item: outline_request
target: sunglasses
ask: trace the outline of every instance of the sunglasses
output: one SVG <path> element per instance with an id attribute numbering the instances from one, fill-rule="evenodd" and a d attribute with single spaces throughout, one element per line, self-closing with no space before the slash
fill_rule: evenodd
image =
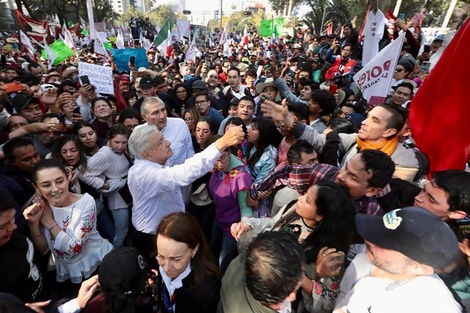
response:
<path id="1" fill-rule="evenodd" d="M 399 73 L 405 70 L 403 69 L 395 69 L 395 72 Z"/>

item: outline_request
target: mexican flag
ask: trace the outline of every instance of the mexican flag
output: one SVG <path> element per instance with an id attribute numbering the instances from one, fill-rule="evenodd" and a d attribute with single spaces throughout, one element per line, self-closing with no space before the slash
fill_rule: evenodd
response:
<path id="1" fill-rule="evenodd" d="M 155 47 L 159 48 L 162 44 L 166 43 L 166 41 L 170 38 L 171 38 L 169 34 L 170 32 L 170 20 L 168 19 L 160 30 L 157 36 L 154 41 L 154 43 Z"/>

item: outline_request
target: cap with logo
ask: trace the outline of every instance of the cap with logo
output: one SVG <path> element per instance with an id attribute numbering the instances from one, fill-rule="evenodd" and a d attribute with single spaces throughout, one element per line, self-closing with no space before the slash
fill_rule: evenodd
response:
<path id="1" fill-rule="evenodd" d="M 146 76 L 142 77 L 139 83 L 139 87 L 142 88 L 150 88 L 154 86 L 154 82 L 152 78 L 149 76 Z"/>
<path id="2" fill-rule="evenodd" d="M 127 292 L 140 293 L 144 288 L 148 272 L 148 267 L 145 258 L 134 247 L 119 247 L 108 254 L 104 257 L 100 266 L 98 274 L 100 286 L 103 291 L 121 289 Z"/>
<path id="3" fill-rule="evenodd" d="M 363 214 L 356 214 L 356 226 L 359 233 L 365 240 L 369 241 L 375 245 L 384 249 L 397 251 L 417 262 L 431 266 L 435 268 L 442 268 L 447 266 L 456 261 L 460 257 L 460 252 L 457 239 L 454 233 L 448 225 L 438 217 L 426 209 L 419 207 L 405 207 L 407 208 L 393 210 L 387 213 L 382 217 Z"/>

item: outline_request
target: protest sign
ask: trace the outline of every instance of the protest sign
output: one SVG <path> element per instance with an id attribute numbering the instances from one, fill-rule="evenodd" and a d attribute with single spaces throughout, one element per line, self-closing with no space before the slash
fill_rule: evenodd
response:
<path id="1" fill-rule="evenodd" d="M 114 87 L 113 83 L 112 70 L 110 67 L 100 66 L 82 62 L 79 62 L 78 65 L 79 76 L 88 76 L 91 84 L 96 87 L 96 92 L 102 94 L 109 94 L 114 95 Z"/>
<path id="2" fill-rule="evenodd" d="M 114 62 L 119 72 L 124 71 L 129 71 L 128 63 L 131 56 L 135 56 L 135 67 L 136 71 L 139 67 L 148 67 L 149 63 L 147 57 L 145 49 L 142 48 L 138 49 L 114 49 L 110 50 L 113 56 Z"/>
<path id="3" fill-rule="evenodd" d="M 397 64 L 399 56 L 404 39 L 404 32 L 397 39 L 383 49 L 369 62 L 357 73 L 352 77 L 362 92 L 364 99 L 366 99 L 370 105 L 376 105 L 384 102 L 385 99 L 390 88 L 396 64 Z"/>

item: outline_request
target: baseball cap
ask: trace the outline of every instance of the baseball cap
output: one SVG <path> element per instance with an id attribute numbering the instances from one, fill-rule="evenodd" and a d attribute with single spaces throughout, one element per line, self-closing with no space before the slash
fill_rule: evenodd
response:
<path id="1" fill-rule="evenodd" d="M 139 87 L 142 88 L 150 88 L 154 86 L 154 82 L 153 79 L 149 76 L 143 76 L 139 83 Z"/>
<path id="2" fill-rule="evenodd" d="M 130 84 L 130 80 L 129 77 L 128 77 L 124 75 L 120 75 L 119 77 L 119 81 L 120 80 L 122 84 Z"/>
<path id="3" fill-rule="evenodd" d="M 11 101 L 12 106 L 14 110 L 14 113 L 18 113 L 27 106 L 31 103 L 39 103 L 40 99 L 36 97 L 27 97 L 26 95 L 22 94 L 17 94 Z"/>
<path id="4" fill-rule="evenodd" d="M 407 208 L 393 210 L 387 213 L 382 217 L 363 214 L 356 214 L 356 226 L 359 233 L 364 239 L 382 248 L 397 251 L 417 262 L 428 265 L 435 268 L 442 268 L 448 266 L 459 258 L 460 252 L 457 239 L 454 233 L 448 225 L 438 217 L 426 209 L 419 207 L 405 207 Z"/>
<path id="5" fill-rule="evenodd" d="M 436 36 L 433 40 L 434 41 L 444 41 L 445 37 L 445 36 L 444 34 L 440 34 Z"/>
<path id="6" fill-rule="evenodd" d="M 137 251 L 134 247 L 119 247 L 106 255 L 103 259 L 98 272 L 99 282 L 102 290 L 106 292 L 108 290 L 114 290 L 118 287 L 126 291 L 124 292 L 140 293 L 144 288 L 148 270 L 148 266 L 144 256 Z"/>
<path id="7" fill-rule="evenodd" d="M 192 89 L 195 90 L 205 90 L 206 88 L 206 83 L 203 81 L 201 80 L 197 80 L 192 83 Z"/>

